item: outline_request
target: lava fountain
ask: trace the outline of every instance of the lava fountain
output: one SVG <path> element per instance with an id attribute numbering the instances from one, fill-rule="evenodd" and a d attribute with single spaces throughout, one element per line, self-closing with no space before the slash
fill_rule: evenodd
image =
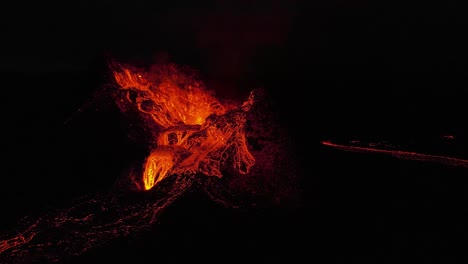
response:
<path id="1" fill-rule="evenodd" d="M 245 175 L 255 163 L 255 159 L 248 149 L 244 130 L 246 121 L 246 113 L 251 107 L 254 102 L 254 93 L 240 106 L 222 104 L 198 81 L 191 75 L 182 71 L 174 64 L 156 66 L 148 74 L 119 65 L 114 67 L 114 76 L 119 88 L 127 102 L 134 105 L 141 113 L 149 116 L 150 121 L 145 124 L 155 131 L 160 131 L 154 140 L 155 147 L 147 158 L 143 177 L 144 189 L 149 190 L 168 175 L 194 174 L 199 172 L 207 176 L 222 177 L 221 169 L 230 162 L 235 169 Z M 123 109 L 123 99 L 117 100 Z"/>
<path id="2" fill-rule="evenodd" d="M 110 88 L 112 100 L 117 103 L 118 108 L 132 121 L 138 120 L 145 135 L 145 144 L 148 150 L 146 159 L 136 166 L 140 168 L 125 176 L 126 181 L 117 180 L 117 190 L 79 198 L 68 207 L 51 210 L 35 216 L 28 216 L 21 220 L 15 229 L 0 235 L 0 263 L 17 263 L 58 262 L 81 255 L 90 249 L 98 247 L 114 239 L 145 231 L 155 223 L 163 209 L 170 205 L 188 190 L 199 189 L 219 205 L 231 207 L 288 204 L 294 204 L 299 200 L 298 171 L 287 133 L 276 120 L 271 102 L 263 89 L 256 89 L 239 102 L 218 100 L 189 69 L 173 64 L 156 65 L 147 71 L 126 65 L 111 62 L 110 67 L 113 79 L 105 87 Z"/>

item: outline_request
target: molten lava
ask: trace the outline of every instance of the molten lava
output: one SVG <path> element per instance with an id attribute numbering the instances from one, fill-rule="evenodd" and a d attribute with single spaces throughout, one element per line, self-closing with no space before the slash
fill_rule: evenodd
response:
<path id="1" fill-rule="evenodd" d="M 201 84 L 193 79 L 194 77 L 183 73 L 174 65 L 165 65 L 146 73 L 139 72 L 136 70 L 132 71 L 129 67 L 122 67 L 114 71 L 114 76 L 121 89 L 128 91 L 127 96 L 129 96 L 131 91 L 136 92 L 137 96 L 134 102 L 141 112 L 149 114 L 158 125 L 164 128 L 168 128 L 182 124 L 189 125 L 199 125 L 203 124 L 207 117 L 212 114 L 224 114 L 226 110 Z"/>
<path id="2" fill-rule="evenodd" d="M 135 139 L 143 143 L 148 152 L 142 171 L 136 169 L 119 179 L 110 193 L 90 195 L 79 198 L 67 207 L 54 210 L 48 209 L 35 216 L 23 218 L 14 229 L 0 235 L 0 263 L 17 263 L 62 262 L 73 257 L 78 257 L 92 248 L 96 248 L 112 240 L 147 231 L 157 222 L 161 212 L 189 191 L 196 190 L 205 194 L 214 202 L 229 208 L 300 204 L 299 172 L 286 132 L 275 116 L 272 103 L 263 89 L 253 90 L 245 102 L 236 104 L 218 101 L 187 69 L 173 65 L 158 65 L 147 71 L 117 64 L 111 64 L 113 77 L 110 84 L 102 87 L 111 89 L 112 98 L 124 113 L 128 113 L 131 125 L 143 130 Z M 134 183 L 142 190 L 151 190 L 151 192 L 129 191 Z M 104 96 L 109 90 L 102 90 Z M 216 177 L 198 177 L 202 175 Z M 243 177 L 236 176 L 247 174 Z"/>
<path id="3" fill-rule="evenodd" d="M 124 98 L 133 105 L 142 113 L 150 116 L 153 123 L 147 124 L 150 128 L 160 132 L 154 140 L 156 147 L 151 152 L 147 159 L 143 176 L 144 189 L 148 190 L 169 175 L 202 173 L 208 176 L 222 177 L 222 170 L 226 164 L 231 163 L 234 169 L 241 173 L 246 174 L 255 163 L 255 159 L 247 147 L 244 129 L 246 118 L 246 113 L 254 102 L 254 93 L 242 104 L 238 106 L 221 104 L 194 76 L 183 71 L 173 64 L 154 67 L 150 72 L 145 72 L 120 65 L 114 68 L 114 75 L 119 90 L 123 92 Z M 118 98 L 118 102 L 122 103 L 123 98 Z"/>

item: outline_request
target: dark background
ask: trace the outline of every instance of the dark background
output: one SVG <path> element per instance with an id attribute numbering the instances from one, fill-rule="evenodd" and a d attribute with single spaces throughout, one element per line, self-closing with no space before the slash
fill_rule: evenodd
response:
<path id="1" fill-rule="evenodd" d="M 367 156 L 340 154 L 321 148 L 318 142 L 323 139 L 376 137 L 403 142 L 409 138 L 420 140 L 430 148 L 432 141 L 446 134 L 455 135 L 459 155 L 463 155 L 466 130 L 465 121 L 467 86 L 467 42 L 464 36 L 467 20 L 462 7 L 451 1 L 418 4 L 393 2 L 388 4 L 359 1 L 279 1 L 145 1 L 16 2 L 3 5 L 0 17 L 3 30 L 0 66 L 2 91 L 1 116 L 2 123 L 1 202 L 4 226 L 13 226 L 17 218 L 33 211 L 65 204 L 74 197 L 108 189 L 130 164 L 141 157 L 140 150 L 129 141 L 120 114 L 112 104 L 102 98 L 94 101 L 94 91 L 109 80 L 106 70 L 106 56 L 137 65 L 148 65 L 167 56 L 174 62 L 189 65 L 199 70 L 207 85 L 225 98 L 245 98 L 251 89 L 262 86 L 273 96 L 282 118 L 280 122 L 288 129 L 304 168 L 305 208 L 291 212 L 287 210 L 235 213 L 221 209 L 201 197 L 183 200 L 169 211 L 158 239 L 141 238 L 141 242 L 120 241 L 88 257 L 104 256 L 111 259 L 123 258 L 144 260 L 153 255 L 177 256 L 169 252 L 185 251 L 195 258 L 204 259 L 198 252 L 223 253 L 224 257 L 234 255 L 244 260 L 251 253 L 259 260 L 277 261 L 300 256 L 314 259 L 324 255 L 335 262 L 399 263 L 405 253 L 431 262 L 443 255 L 449 260 L 464 258 L 462 251 L 443 251 L 455 237 L 464 241 L 464 224 L 456 212 L 464 212 L 464 171 L 428 167 Z"/>

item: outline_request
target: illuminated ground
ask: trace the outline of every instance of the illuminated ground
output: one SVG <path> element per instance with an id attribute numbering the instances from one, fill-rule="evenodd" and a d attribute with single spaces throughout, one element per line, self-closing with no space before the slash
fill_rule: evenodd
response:
<path id="1" fill-rule="evenodd" d="M 156 253 L 166 260 L 183 259 L 210 260 L 215 263 L 221 258 L 212 249 L 221 254 L 246 259 L 253 253 L 253 259 L 277 261 L 304 256 L 310 259 L 327 258 L 336 263 L 417 262 L 423 259 L 430 261 L 446 260 L 453 263 L 465 256 L 463 245 L 466 222 L 464 215 L 466 176 L 466 169 L 461 167 L 448 167 L 440 163 L 400 159 L 389 155 L 349 152 L 320 144 L 328 137 L 314 137 L 308 141 L 302 141 L 307 131 L 290 130 L 300 136 L 295 139 L 309 144 L 298 145 L 298 149 L 303 150 L 312 145 L 312 150 L 299 152 L 308 176 L 304 182 L 310 202 L 304 210 L 294 213 L 284 210 L 265 210 L 237 212 L 222 208 L 200 193 L 185 196 L 169 207 L 151 232 L 114 240 L 70 261 L 74 263 L 85 263 L 96 260 L 126 260 L 144 263 Z M 5 149 L 10 155 L 8 161 L 3 163 L 5 175 L 2 186 L 3 230 L 15 230 L 15 221 L 27 212 L 38 212 L 60 206 L 67 206 L 73 198 L 109 189 L 116 178 L 132 161 L 144 158 L 144 151 L 126 143 L 126 134 L 119 134 L 119 115 L 108 112 L 85 111 L 77 115 L 69 127 L 62 127 L 62 117 L 54 114 L 60 103 L 43 105 L 33 97 L 25 97 L 21 103 L 35 109 L 43 109 L 35 114 L 36 119 L 30 119 L 29 107 L 18 108 L 20 118 L 9 116 L 7 111 L 2 112 L 11 130 L 3 130 L 8 139 L 4 141 Z M 351 138 L 359 139 L 351 127 L 328 115 L 340 132 L 328 133 L 330 139 Z M 414 125 L 380 131 L 384 134 L 405 131 L 414 135 L 428 130 Z M 25 150 L 40 150 L 52 146 L 54 151 L 28 159 L 28 166 L 24 166 L 24 157 L 33 157 L 34 152 L 25 155 Z M 74 112 L 75 108 L 67 104 L 62 112 Z M 70 97 L 67 101 L 80 105 L 80 99 Z M 40 98 L 47 98 L 53 95 L 53 91 L 46 91 Z M 318 132 L 325 134 L 334 127 L 330 125 Z M 5 110 L 18 105 L 13 99 L 10 105 L 4 105 Z M 371 124 L 359 129 L 375 132 Z M 457 149 L 455 157 L 462 157 L 459 145 Z M 362 125 L 370 114 L 361 116 Z M 60 87 L 62 80 L 51 87 Z M 81 79 L 66 77 L 65 81 Z M 37 80 L 31 80 L 28 85 L 34 85 Z M 82 99 L 89 95 L 83 91 Z M 40 81 L 42 88 L 47 81 Z M 19 91 L 11 94 L 21 96 Z M 81 83 L 90 84 L 86 79 Z M 71 167 L 75 170 L 63 170 Z M 20 175 L 29 175 L 26 179 Z M 30 133 L 33 126 L 35 133 Z"/>
<path id="2" fill-rule="evenodd" d="M 155 254 L 167 259 L 202 259 L 215 261 L 220 251 L 240 259 L 248 256 L 257 259 L 277 261 L 281 258 L 295 258 L 307 251 L 298 238 L 308 235 L 305 200 L 297 200 L 295 186 L 301 166 L 293 166 L 295 153 L 279 143 L 285 140 L 278 124 L 268 123 L 269 130 L 264 130 L 262 123 L 251 124 L 249 138 L 255 145 L 252 150 L 261 167 L 255 168 L 255 177 L 234 180 L 229 184 L 242 191 L 239 197 L 224 199 L 235 193 L 215 181 L 220 178 L 195 175 L 169 178 L 146 193 L 129 185 L 132 165 L 136 161 L 142 162 L 147 152 L 128 142 L 128 136 L 120 132 L 116 109 L 106 104 L 100 111 L 94 106 L 84 110 L 69 109 L 72 119 L 65 118 L 65 123 L 56 116 L 51 116 L 50 123 L 40 122 L 36 134 L 28 130 L 22 130 L 23 135 L 29 135 L 37 141 L 20 138 L 21 134 L 14 134 L 19 141 L 11 141 L 11 163 L 4 167 L 11 177 L 5 179 L 5 202 L 0 249 L 1 262 L 12 263 L 63 262 L 81 263 L 98 259 L 114 260 L 123 259 L 141 261 Z M 43 85 L 48 80 L 30 78 L 29 85 Z M 248 118 L 259 115 L 269 123 L 264 107 Z M 49 149 L 41 155 L 29 154 L 28 149 Z M 26 98 L 31 100 L 29 104 L 42 105 L 33 98 Z M 12 166 L 26 162 L 28 166 Z M 37 114 L 45 120 L 50 117 Z M 250 193 L 253 197 L 241 197 Z M 273 249 L 276 254 L 269 253 Z"/>
<path id="3" fill-rule="evenodd" d="M 223 263 L 233 260 L 237 263 L 385 263 L 467 263 L 467 169 L 450 161 L 468 158 L 468 127 L 466 122 L 468 91 L 467 64 L 466 11 L 455 1 L 423 4 L 393 1 L 280 1 L 224 1 L 161 1 L 155 4 L 97 1 L 90 4 L 39 2 L 32 5 L 9 1 L 1 18 L 4 25 L 0 83 L 2 91 L 0 107 L 1 134 L 0 187 L 0 237 L 8 233 L 23 243 L 17 221 L 26 215 L 35 216 L 61 208 L 68 213 L 76 198 L 114 191 L 126 183 L 117 180 L 131 172 L 132 165 L 148 157 L 145 134 L 132 129 L 139 126 L 123 120 L 119 110 L 108 104 L 96 105 L 88 102 L 113 97 L 108 93 L 96 98 L 94 92 L 106 79 L 103 53 L 115 54 L 125 61 L 147 64 L 164 59 L 167 53 L 176 61 L 186 63 L 202 71 L 208 81 L 228 98 L 234 97 L 244 100 L 252 89 L 262 86 L 273 94 L 281 121 L 277 124 L 286 131 L 297 151 L 294 158 L 303 177 L 300 182 L 306 198 L 302 210 L 279 208 L 239 211 L 223 208 L 199 190 L 182 196 L 164 210 L 156 225 L 143 233 L 114 237 L 134 226 L 127 223 L 146 220 L 145 207 L 152 204 L 139 195 L 121 196 L 124 200 L 98 200 L 113 210 L 96 209 L 92 198 L 74 215 L 85 212 L 98 215 L 91 223 L 98 226 L 99 236 L 94 236 L 95 229 L 75 223 L 78 218 L 63 222 L 57 217 L 41 222 L 49 231 L 30 243 L 36 252 L 24 251 L 31 263 L 49 263 L 54 256 L 69 256 L 55 249 L 70 245 L 82 248 L 86 240 L 94 242 L 112 238 L 78 256 L 69 258 L 70 263 L 112 263 L 123 260 L 129 263 L 191 263 L 200 262 Z M 262 189 L 277 191 L 288 184 L 276 170 L 267 173 L 278 180 Z M 28 263 L 11 252 L 0 254 L 0 263 Z M 349 140 L 359 140 L 365 149 L 349 148 Z M 282 165 L 287 163 L 264 156 L 263 162 Z M 398 153 L 388 151 L 388 145 L 368 145 L 384 141 L 390 143 Z M 110 221 L 111 225 L 99 225 L 108 212 Z M 263 146 L 260 139 L 248 143 L 257 148 Z M 323 140 L 338 144 L 342 147 L 322 145 Z M 10 246 L 1 242 L 0 250 Z"/>

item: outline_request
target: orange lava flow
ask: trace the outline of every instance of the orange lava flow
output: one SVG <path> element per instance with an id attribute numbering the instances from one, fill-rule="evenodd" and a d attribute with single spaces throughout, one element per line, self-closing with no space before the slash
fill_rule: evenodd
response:
<path id="1" fill-rule="evenodd" d="M 141 112 L 149 114 L 158 125 L 165 128 L 176 126 L 181 124 L 192 125 L 196 124 L 201 125 L 210 114 L 223 114 L 225 109 L 210 92 L 203 87 L 200 82 L 194 80 L 189 76 L 180 72 L 175 65 L 168 65 L 155 71 L 148 73 L 138 72 L 138 70 L 133 71 L 127 67 L 122 67 L 114 72 L 114 77 L 122 90 L 131 90 L 139 92 L 135 102 L 138 108 Z"/>
<path id="2" fill-rule="evenodd" d="M 169 175 L 202 173 L 208 176 L 222 177 L 221 171 L 229 162 L 238 173 L 246 174 L 255 163 L 255 159 L 248 149 L 244 131 L 246 115 L 254 101 L 254 91 L 242 105 L 224 105 L 214 97 L 210 91 L 205 88 L 201 82 L 196 80 L 193 76 L 181 70 L 177 66 L 170 64 L 156 67 L 147 72 L 119 65 L 113 72 L 119 91 L 126 93 L 124 97 L 142 113 L 150 116 L 153 123 L 147 125 L 155 131 L 160 131 L 154 140 L 156 146 L 147 158 L 143 175 L 144 190 L 148 190 Z"/>
<path id="3" fill-rule="evenodd" d="M 0 254 L 9 249 L 11 249 L 23 244 L 25 244 L 29 242 L 35 237 L 36 233 L 34 231 L 35 226 L 36 228 L 36 224 L 32 224 L 28 229 L 13 237 L 9 239 L 1 240 L 0 241 Z"/>
<path id="4" fill-rule="evenodd" d="M 48 208 L 38 216 L 23 218 L 14 230 L 0 235 L 0 263 L 56 263 L 81 255 L 91 249 L 102 245 L 114 239 L 149 230 L 157 222 L 162 211 L 188 191 L 198 188 L 214 201 L 224 205 L 237 206 L 237 202 L 250 206 L 256 206 L 251 200 L 251 194 L 261 194 L 262 198 L 271 193 L 275 203 L 281 201 L 282 196 L 294 190 L 292 182 L 274 176 L 293 177 L 287 173 L 295 172 L 287 162 L 284 166 L 277 166 L 288 153 L 281 130 L 269 123 L 268 106 L 264 100 L 256 100 L 264 95 L 262 90 L 253 90 L 245 100 L 237 104 L 220 102 L 191 74 L 175 65 L 158 65 L 147 71 L 115 64 L 111 66 L 115 83 L 104 87 L 112 89 L 112 96 L 120 110 L 129 114 L 130 121 L 143 129 L 141 139 L 148 148 L 140 179 L 139 168 L 126 176 L 140 189 L 153 191 L 148 195 L 132 192 L 119 192 L 115 195 L 106 194 L 80 197 L 69 206 L 55 210 Z M 255 142 L 254 157 L 250 151 L 248 142 Z M 258 177 L 236 177 L 248 173 Z M 222 181 L 218 181 L 225 175 L 235 176 Z M 245 203 L 237 197 L 246 198 Z M 256 162 L 263 165 L 253 167 Z M 243 196 L 245 190 L 249 197 Z M 153 188 L 162 181 L 158 188 Z M 198 177 L 202 175 L 215 177 Z"/>
<path id="5" fill-rule="evenodd" d="M 331 147 L 342 150 L 347 151 L 366 153 L 372 153 L 385 154 L 393 156 L 400 159 L 414 160 L 439 163 L 442 164 L 455 167 L 461 167 L 468 168 L 468 160 L 457 158 L 438 155 L 434 155 L 414 152 L 409 151 L 395 150 L 388 150 L 369 147 L 364 147 L 348 145 L 339 144 L 333 143 L 329 141 L 322 141 L 321 143 L 326 146 Z"/>

